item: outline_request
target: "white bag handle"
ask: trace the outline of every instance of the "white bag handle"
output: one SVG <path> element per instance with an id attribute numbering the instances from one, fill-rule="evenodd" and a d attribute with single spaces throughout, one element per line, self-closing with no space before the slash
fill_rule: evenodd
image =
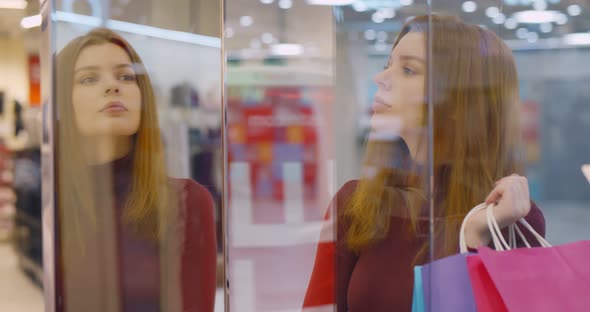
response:
<path id="1" fill-rule="evenodd" d="M 485 209 L 486 211 L 486 219 L 495 249 L 500 251 L 509 250 L 516 248 L 516 234 L 518 234 L 521 239 L 528 248 L 531 248 L 530 244 L 525 238 L 519 227 L 515 224 L 513 224 L 508 227 L 509 231 L 509 243 L 505 240 L 503 236 L 496 220 L 493 215 L 493 211 L 494 205 L 480 204 L 474 208 L 467 214 L 462 223 L 460 231 L 459 244 L 461 253 L 467 253 L 468 251 L 465 234 L 466 221 L 474 214 Z M 524 218 L 522 218 L 517 221 L 522 224 L 538 241 L 542 247 L 552 247 L 541 235 L 540 236 Z"/>

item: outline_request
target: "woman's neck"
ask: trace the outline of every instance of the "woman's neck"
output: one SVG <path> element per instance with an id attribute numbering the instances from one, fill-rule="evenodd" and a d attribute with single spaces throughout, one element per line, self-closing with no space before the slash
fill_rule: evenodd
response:
<path id="1" fill-rule="evenodd" d="M 110 136 L 108 137 L 97 137 L 87 138 L 84 152 L 89 164 L 94 165 L 98 165 L 108 163 L 124 157 L 130 153 L 132 148 L 132 138 L 129 136 L 124 136 L 114 137 Z"/>
<path id="2" fill-rule="evenodd" d="M 402 136 L 407 145 L 410 151 L 411 157 L 414 162 L 418 164 L 425 165 L 427 161 L 428 157 L 428 152 L 427 137 L 417 134 L 413 134 L 409 135 Z"/>

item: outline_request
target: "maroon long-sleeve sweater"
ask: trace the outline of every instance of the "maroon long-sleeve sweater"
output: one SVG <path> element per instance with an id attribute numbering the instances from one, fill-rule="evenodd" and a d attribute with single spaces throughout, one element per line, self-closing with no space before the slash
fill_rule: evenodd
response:
<path id="1" fill-rule="evenodd" d="M 161 280 L 161 262 L 163 253 L 159 245 L 152 240 L 138 236 L 130 227 L 123 222 L 123 207 L 132 182 L 132 157 L 128 156 L 110 163 L 92 169 L 97 171 L 104 170 L 112 171 L 113 182 L 112 187 L 115 232 L 116 276 L 118 281 L 119 297 L 118 312 L 148 312 L 167 311 L 162 305 L 161 292 L 165 286 Z M 213 200 L 206 188 L 192 180 L 170 178 L 169 183 L 181 194 L 179 204 L 184 208 L 178 217 L 177 223 L 183 230 L 179 252 L 180 256 L 180 295 L 180 312 L 214 312 L 216 277 L 216 247 Z M 78 295 L 65 293 L 63 283 L 64 279 L 61 275 L 68 271 L 68 264 L 62 260 L 57 271 L 58 306 L 56 311 L 67 311 L 62 304 L 69 296 Z M 101 270 L 101 264 L 94 257 L 83 270 Z M 86 311 L 93 311 L 98 307 L 87 307 Z M 80 285 L 78 293 L 84 289 L 85 285 Z M 93 292 L 101 289 L 92 289 Z"/>
<path id="2" fill-rule="evenodd" d="M 357 254 L 347 248 L 342 239 L 345 235 L 347 228 L 345 222 L 337 220 L 337 242 L 320 243 L 317 251 L 314 268 L 304 301 L 304 308 L 336 304 L 336 311 L 341 312 L 381 312 L 390 312 L 394 311 L 405 312 L 411 311 L 413 291 L 413 266 L 416 255 L 420 249 L 428 239 L 428 220 L 419 221 L 420 232 L 414 234 L 407 230 L 408 219 L 392 216 L 388 235 L 381 241 Z M 332 210 L 341 215 L 346 202 L 356 187 L 358 181 L 350 181 L 339 190 L 332 202 Z M 533 202 L 529 215 L 525 218 L 540 235 L 545 236 L 545 223 L 543 214 Z M 535 239 L 523 229 L 528 241 L 534 246 Z M 462 220 L 450 221 L 461 222 Z"/>

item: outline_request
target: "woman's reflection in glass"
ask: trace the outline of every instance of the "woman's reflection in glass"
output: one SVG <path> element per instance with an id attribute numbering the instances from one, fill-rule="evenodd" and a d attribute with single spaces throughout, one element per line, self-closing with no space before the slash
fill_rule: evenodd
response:
<path id="1" fill-rule="evenodd" d="M 71 41 L 57 56 L 57 152 L 59 231 L 57 281 L 58 311 L 213 311 L 215 293 L 216 251 L 212 199 L 206 189 L 192 180 L 169 178 L 166 173 L 164 154 L 153 90 L 148 74 L 138 54 L 126 40 L 108 29 L 96 29 Z"/>

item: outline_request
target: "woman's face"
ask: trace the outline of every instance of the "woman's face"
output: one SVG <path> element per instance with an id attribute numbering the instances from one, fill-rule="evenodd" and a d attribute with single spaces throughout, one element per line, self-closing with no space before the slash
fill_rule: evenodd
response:
<path id="1" fill-rule="evenodd" d="M 403 37 L 392 51 L 387 66 L 375 76 L 374 80 L 378 87 L 372 107 L 373 113 L 371 124 L 374 137 L 378 139 L 394 139 L 400 136 L 408 141 L 413 134 L 422 129 L 425 94 L 426 56 L 425 45 L 425 38 L 423 34 L 418 32 L 410 32 Z"/>
<path id="2" fill-rule="evenodd" d="M 96 45 L 91 45 L 82 50 L 75 64 L 72 100 L 77 127 L 84 136 L 131 136 L 137 132 L 140 124 L 141 94 L 136 78 L 136 74 L 129 56 L 123 48 L 111 43 Z"/>

